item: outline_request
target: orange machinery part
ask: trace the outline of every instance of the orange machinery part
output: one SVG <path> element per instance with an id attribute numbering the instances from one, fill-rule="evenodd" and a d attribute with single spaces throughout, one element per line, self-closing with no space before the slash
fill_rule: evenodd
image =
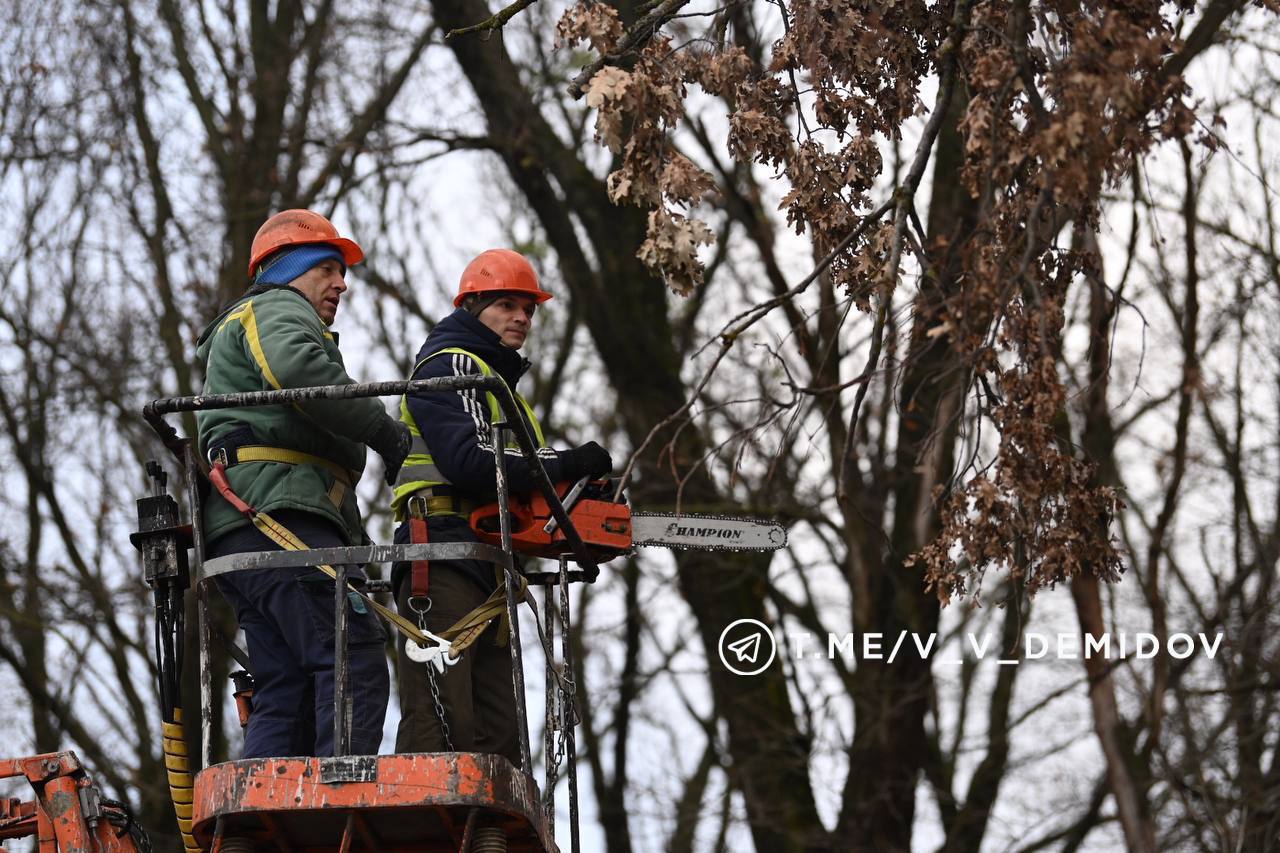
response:
<path id="1" fill-rule="evenodd" d="M 101 853 L 137 853 L 137 847 L 129 833 L 121 833 L 103 816 L 91 823 L 84 810 L 81 792 L 97 790 L 74 752 L 65 751 L 22 758 L 0 760 L 0 778 L 25 777 L 36 793 L 36 801 L 0 800 L 0 839 L 38 835 L 38 848 L 41 853 L 56 853 L 60 851 L 97 851 Z"/>
<path id="2" fill-rule="evenodd" d="M 6 839 L 27 837 L 36 833 L 38 828 L 38 804 L 33 801 L 25 801 L 14 798 L 7 798 L 0 801 L 0 840 Z"/>
<path id="3" fill-rule="evenodd" d="M 590 498 L 580 498 L 572 507 L 569 514 L 576 530 L 597 559 L 603 561 L 631 551 L 633 542 L 630 509 L 628 505 Z M 545 498 L 539 492 L 528 495 L 512 495 L 510 499 L 512 547 L 519 553 L 536 557 L 553 558 L 572 553 L 567 541 L 558 527 L 548 534 L 544 528 L 553 517 Z M 470 523 L 480 539 L 489 544 L 501 546 L 497 502 L 477 508 L 470 516 Z M 572 483 L 564 482 L 556 485 L 557 492 L 562 498 L 571 487 Z"/>
<path id="4" fill-rule="evenodd" d="M 193 834 L 203 849 L 218 853 L 234 839 L 247 839 L 264 849 L 285 849 L 307 853 L 361 849 L 398 853 L 460 850 L 469 826 L 481 819 L 484 825 L 502 827 L 511 852 L 554 853 L 558 849 L 533 781 L 500 756 L 474 753 L 435 753 L 327 758 L 271 758 L 238 760 L 210 766 L 195 777 Z"/>

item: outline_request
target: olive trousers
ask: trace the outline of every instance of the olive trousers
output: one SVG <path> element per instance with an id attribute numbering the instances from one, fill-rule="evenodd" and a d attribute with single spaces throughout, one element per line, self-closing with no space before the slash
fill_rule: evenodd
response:
<path id="1" fill-rule="evenodd" d="M 517 722 L 509 644 L 496 645 L 499 623 L 495 621 L 463 654 L 458 662 L 440 674 L 434 666 L 409 660 L 402 641 L 397 642 L 398 676 L 401 716 L 395 747 L 396 752 L 475 752 L 500 754 L 519 766 Z M 449 627 L 488 598 L 488 593 L 476 580 L 476 567 L 457 563 L 474 563 L 479 561 L 434 561 L 430 564 L 429 605 L 424 617 L 427 629 L 437 633 Z M 417 623 L 419 616 L 409 605 L 410 584 L 407 572 L 397 572 L 401 580 L 397 587 L 397 608 L 403 616 Z M 437 710 L 436 693 L 444 713 L 443 723 Z M 434 678 L 436 694 L 431 689 Z"/>

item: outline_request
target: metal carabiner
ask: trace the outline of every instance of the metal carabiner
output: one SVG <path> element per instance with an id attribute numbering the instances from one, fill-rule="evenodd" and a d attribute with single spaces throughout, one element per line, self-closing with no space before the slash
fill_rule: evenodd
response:
<path id="1" fill-rule="evenodd" d="M 423 638 L 423 643 L 413 639 L 406 639 L 405 644 L 406 655 L 411 661 L 433 665 L 442 675 L 447 666 L 455 665 L 460 658 L 450 653 L 451 641 L 442 638 L 425 629 L 420 627 Z"/>
<path id="2" fill-rule="evenodd" d="M 418 618 L 419 627 L 426 631 L 425 617 L 432 607 L 432 599 L 428 596 L 416 596 L 410 595 L 407 600 L 407 606 Z M 418 607 L 417 601 L 426 601 L 425 607 Z"/>

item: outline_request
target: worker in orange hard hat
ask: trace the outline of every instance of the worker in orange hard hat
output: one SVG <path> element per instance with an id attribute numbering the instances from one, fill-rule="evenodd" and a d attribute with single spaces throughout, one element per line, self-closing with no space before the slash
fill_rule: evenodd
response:
<path id="1" fill-rule="evenodd" d="M 536 415 L 515 387 L 530 364 L 521 355 L 540 305 L 551 299 L 528 260 L 511 249 L 490 249 L 475 257 L 463 271 L 454 303 L 456 310 L 436 324 L 418 353 L 412 379 L 480 375 L 501 377 L 509 386 L 540 449 L 538 455 L 552 482 L 608 473 L 613 466 L 609 453 L 595 441 L 563 451 L 547 447 Z M 413 436 L 412 447 L 394 487 L 393 510 L 398 523 L 395 542 L 478 542 L 467 518 L 476 506 L 495 500 L 495 465 L 492 424 L 502 416 L 495 396 L 462 390 L 406 395 L 401 402 L 401 419 Z M 496 619 L 464 653 L 460 662 L 439 675 L 431 664 L 414 663 L 400 646 L 398 674 L 402 713 L 396 744 L 397 751 L 475 751 L 497 753 L 519 763 L 517 727 L 509 652 Z M 398 609 L 428 630 L 439 633 L 490 602 L 503 600 L 501 569 L 480 559 L 395 563 L 392 574 Z M 507 445 L 505 471 L 511 492 L 532 491 L 535 481 L 513 438 Z"/>
<path id="2" fill-rule="evenodd" d="M 541 288 L 538 277 L 531 264 L 521 255 L 513 250 L 500 248 L 485 251 L 468 264 L 461 277 L 458 292 L 453 301 L 455 307 L 462 307 L 469 298 L 473 297 L 472 306 L 497 298 L 497 294 L 523 295 L 531 299 L 536 306 L 551 299 L 552 295 Z M 480 312 L 473 311 L 478 317 Z"/>
<path id="3" fill-rule="evenodd" d="M 302 246 L 327 246 L 338 251 L 345 267 L 350 267 L 362 261 L 365 255 L 359 245 L 352 240 L 341 237 L 336 229 L 326 217 L 305 209 L 289 209 L 270 217 L 258 230 L 252 244 L 248 272 L 250 280 L 254 279 L 260 265 L 269 258 L 277 257 L 280 249 L 295 249 Z"/>
<path id="4" fill-rule="evenodd" d="M 298 401 L 294 405 L 204 410 L 196 413 L 200 451 L 208 457 L 218 489 L 205 504 L 203 522 L 208 557 L 283 549 L 285 544 L 257 523 L 267 514 L 310 548 L 358 545 L 367 542 L 354 490 L 366 464 L 366 445 L 382 456 L 390 485 L 409 449 L 410 433 L 374 398 Z M 252 243 L 248 291 L 221 312 L 202 334 L 197 351 L 205 366 L 204 394 L 222 394 L 350 383 L 335 336 L 326 329 L 335 322 L 349 266 L 363 259 L 363 251 L 317 212 L 288 209 L 266 220 Z M 253 709 L 245 736 L 244 757 L 334 754 L 334 595 L 332 581 L 315 569 L 268 568 L 229 572 L 216 578 L 246 635 L 255 683 Z M 350 747 L 354 753 L 377 753 L 390 690 L 382 627 L 362 601 L 348 601 L 348 643 L 352 701 Z M 232 497 L 250 505 L 258 514 L 236 510 Z M 360 583 L 364 575 L 353 566 L 348 575 Z"/>

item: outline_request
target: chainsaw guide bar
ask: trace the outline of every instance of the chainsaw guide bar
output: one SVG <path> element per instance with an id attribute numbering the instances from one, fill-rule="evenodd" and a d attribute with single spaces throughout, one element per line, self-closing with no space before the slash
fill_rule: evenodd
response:
<path id="1" fill-rule="evenodd" d="M 787 544 L 786 529 L 776 521 L 737 517 L 695 514 L 681 515 L 633 511 L 631 515 L 633 545 L 667 547 L 689 550 L 732 551 L 763 551 L 780 549 Z"/>
<path id="2" fill-rule="evenodd" d="M 606 480 L 587 484 L 558 483 L 557 492 L 565 495 L 566 508 L 577 532 L 598 563 L 629 553 L 638 547 L 664 547 L 688 550 L 730 551 L 768 551 L 785 547 L 788 533 L 778 521 L 731 516 L 633 511 L 628 504 L 603 499 L 610 485 Z M 548 558 L 567 556 L 572 553 L 562 531 L 558 529 L 546 500 L 539 494 L 510 496 L 510 540 L 512 549 L 520 554 Z M 501 546 L 499 505 L 492 503 L 475 509 L 468 520 L 482 542 Z"/>

